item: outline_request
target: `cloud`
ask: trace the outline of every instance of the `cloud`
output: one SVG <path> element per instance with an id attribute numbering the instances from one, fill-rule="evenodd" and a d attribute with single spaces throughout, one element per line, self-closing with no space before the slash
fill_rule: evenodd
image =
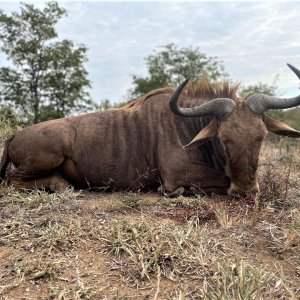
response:
<path id="1" fill-rule="evenodd" d="M 297 91 L 298 81 L 285 65 L 286 61 L 300 67 L 300 19 L 298 15 L 300 8 L 300 2 L 177 2 L 87 2 L 80 1 L 72 2 L 64 1 L 59 3 L 68 10 L 68 16 L 60 20 L 57 29 L 60 37 L 73 40 L 78 44 L 83 43 L 89 48 L 88 55 L 89 61 L 86 66 L 93 84 L 92 95 L 98 102 L 105 97 L 113 101 L 122 101 L 131 85 L 131 78 L 132 74 L 143 75 L 147 74 L 144 58 L 153 52 L 158 46 L 173 42 L 180 47 L 194 46 L 210 56 L 217 56 L 224 61 L 225 69 L 234 80 L 241 81 L 245 84 L 252 84 L 259 81 L 271 84 L 275 76 L 279 74 L 278 84 L 281 88 L 280 92 L 290 94 Z M 19 3 L 0 3 L 0 7 L 5 11 L 17 10 Z M 4 62 L 1 56 L 0 62 Z"/>

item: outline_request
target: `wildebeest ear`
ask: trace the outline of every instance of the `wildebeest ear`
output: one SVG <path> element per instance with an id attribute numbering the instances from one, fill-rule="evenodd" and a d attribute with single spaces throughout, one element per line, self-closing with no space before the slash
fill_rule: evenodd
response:
<path id="1" fill-rule="evenodd" d="M 184 146 L 185 149 L 189 149 L 198 146 L 199 142 L 200 142 L 208 138 L 211 138 L 217 136 L 218 132 L 218 126 L 219 128 L 218 121 L 215 119 L 213 119 L 209 124 L 198 133 L 190 143 Z"/>
<path id="2" fill-rule="evenodd" d="M 279 135 L 286 136 L 294 138 L 299 138 L 300 136 L 300 132 L 287 125 L 282 122 L 271 118 L 265 115 L 264 114 L 263 120 L 266 125 L 267 130 Z"/>

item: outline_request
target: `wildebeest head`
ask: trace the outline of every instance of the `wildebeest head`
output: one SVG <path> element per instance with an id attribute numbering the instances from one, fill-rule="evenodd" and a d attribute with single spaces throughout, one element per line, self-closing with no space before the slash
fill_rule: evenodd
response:
<path id="1" fill-rule="evenodd" d="M 237 101 L 227 98 L 217 98 L 195 107 L 189 108 L 183 108 L 178 106 L 177 101 L 188 80 L 185 80 L 176 90 L 173 94 L 170 100 L 170 108 L 173 113 L 186 117 L 202 117 L 210 115 L 213 116 L 212 121 L 196 135 L 190 143 L 184 146 L 184 148 L 191 148 L 196 146 L 201 142 L 213 137 L 218 137 L 223 148 L 226 158 L 226 163 L 225 170 L 226 174 L 231 180 L 231 184 L 228 190 L 228 195 L 243 194 L 251 192 L 257 192 L 259 188 L 256 176 L 260 148 L 267 131 L 270 131 L 280 135 L 299 138 L 300 132 L 277 120 L 272 119 L 264 114 L 269 109 L 282 109 L 294 107 L 300 105 L 300 96 L 287 99 L 281 99 L 263 94 L 255 94 L 250 96 L 243 101 Z M 288 64 L 288 65 L 298 77 L 300 80 L 300 70 Z"/>

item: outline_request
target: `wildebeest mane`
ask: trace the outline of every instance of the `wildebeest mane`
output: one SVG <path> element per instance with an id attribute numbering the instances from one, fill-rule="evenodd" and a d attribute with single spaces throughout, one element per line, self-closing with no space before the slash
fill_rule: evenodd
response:
<path id="1" fill-rule="evenodd" d="M 168 87 L 164 87 L 166 88 L 161 88 L 151 91 L 140 97 L 128 103 L 122 107 L 120 108 L 123 109 L 128 109 L 134 111 L 138 109 L 146 100 L 153 96 L 160 94 L 171 94 L 174 92 L 174 88 Z"/>
<path id="2" fill-rule="evenodd" d="M 205 77 L 201 77 L 196 84 L 192 84 L 190 83 L 187 88 L 186 95 L 187 96 L 193 98 L 200 98 L 210 100 L 217 98 L 229 98 L 233 100 L 237 100 L 237 90 L 239 85 L 231 83 L 227 80 L 222 81 L 217 83 L 211 82 Z"/>
<path id="3" fill-rule="evenodd" d="M 189 83 L 186 90 L 183 94 L 184 96 L 192 98 L 200 98 L 209 100 L 217 98 L 229 98 L 237 101 L 237 94 L 238 84 L 232 84 L 227 80 L 217 83 L 210 82 L 206 77 L 201 77 L 196 84 Z M 166 88 L 161 88 L 151 91 L 121 107 L 121 109 L 126 109 L 134 111 L 141 107 L 146 100 L 153 96 L 161 94 L 172 94 L 175 90 L 175 88 L 169 87 L 164 87 Z"/>

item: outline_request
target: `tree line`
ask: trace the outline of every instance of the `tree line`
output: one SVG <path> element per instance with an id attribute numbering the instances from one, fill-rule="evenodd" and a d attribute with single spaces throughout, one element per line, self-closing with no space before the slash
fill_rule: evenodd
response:
<path id="1" fill-rule="evenodd" d="M 57 2 L 47 2 L 44 8 L 39 9 L 30 4 L 20 3 L 20 11 L 8 15 L 0 9 L 0 30 L 1 51 L 5 54 L 10 65 L 0 68 L 0 110 L 2 115 L 9 117 L 17 115 L 24 123 L 30 124 L 66 116 L 75 113 L 90 111 L 95 109 L 103 110 L 113 107 L 121 107 L 125 102 L 113 104 L 109 99 L 103 99 L 98 105 L 91 97 L 89 91 L 91 85 L 85 65 L 87 61 L 87 48 L 84 44 L 76 45 L 70 40 L 59 40 L 55 26 L 62 17 L 66 15 L 66 10 L 59 6 Z M 155 49 L 145 60 L 148 72 L 146 76 L 132 75 L 132 87 L 129 91 L 128 102 L 154 89 L 169 86 L 176 86 L 186 78 L 190 78 L 195 83 L 201 76 L 205 76 L 212 81 L 219 81 L 230 77 L 225 71 L 223 62 L 219 58 L 206 55 L 196 47 L 179 47 L 174 44 L 168 44 Z M 252 93 L 256 92 L 273 95 L 277 92 L 276 84 L 268 85 L 260 82 L 254 85 L 240 87 L 240 95 L 244 97 Z"/>

